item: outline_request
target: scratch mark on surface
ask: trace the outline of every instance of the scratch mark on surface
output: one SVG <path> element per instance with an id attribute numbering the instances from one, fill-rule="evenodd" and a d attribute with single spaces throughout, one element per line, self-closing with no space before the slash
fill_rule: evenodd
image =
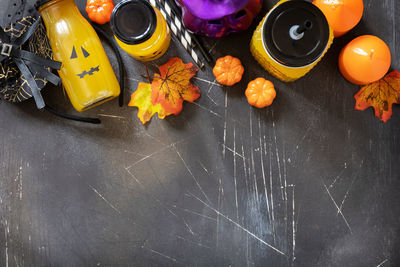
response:
<path id="1" fill-rule="evenodd" d="M 221 208 L 221 195 L 222 185 L 221 178 L 219 178 L 219 182 L 218 195 L 218 210 L 222 209 Z M 219 245 L 219 217 L 220 217 L 218 213 L 217 215 L 216 232 L 216 245 L 217 249 Z"/>
<path id="2" fill-rule="evenodd" d="M 213 79 L 215 80 L 211 83 L 213 84 L 210 84 L 209 89 L 207 91 L 206 96 L 216 105 L 218 105 L 210 95 L 209 95 L 211 90 L 214 86 L 215 84 L 216 86 L 216 79 Z"/>
<path id="3" fill-rule="evenodd" d="M 250 266 L 248 265 L 249 259 L 249 237 L 250 236 L 246 235 L 246 254 L 247 266 Z"/>
<path id="4" fill-rule="evenodd" d="M 234 167 L 233 176 L 234 180 L 235 196 L 235 201 L 236 211 L 237 221 L 239 221 L 239 216 L 238 201 L 237 184 L 237 174 L 236 157 L 236 153 L 234 153 L 233 156 Z M 236 151 L 236 127 L 234 123 L 233 138 L 233 150 Z"/>
<path id="5" fill-rule="evenodd" d="M 166 149 L 172 147 L 173 144 L 167 146 L 160 148 L 162 149 L 157 150 L 154 152 L 150 154 L 145 156 L 131 165 L 127 167 L 129 169 L 134 166 L 141 162 L 142 162 L 147 159 L 152 157 L 153 156 Z"/>
<path id="6" fill-rule="evenodd" d="M 354 183 L 358 178 L 358 174 L 357 176 L 355 176 L 348 188 L 340 205 L 339 209 L 337 213 L 337 215 L 339 214 L 339 210 L 342 211 L 343 207 L 344 204 L 349 194 L 350 190 L 352 187 Z"/>
<path id="7" fill-rule="evenodd" d="M 388 260 L 389 259 L 385 259 L 384 261 L 377 265 L 377 267 L 380 267 L 384 265 L 382 264 L 385 264 Z"/>
<path id="8" fill-rule="evenodd" d="M 167 190 L 164 185 L 162 181 L 157 173 L 154 168 L 152 164 L 149 164 L 149 167 L 153 175 L 156 179 L 158 183 L 164 192 L 168 191 Z"/>
<path id="9" fill-rule="evenodd" d="M 96 114 L 101 117 L 106 117 L 120 119 L 127 119 L 126 117 L 113 115 L 105 114 Z"/>
<path id="10" fill-rule="evenodd" d="M 5 234 L 5 263 L 6 265 L 4 266 L 8 267 L 9 262 L 8 247 L 8 237 L 6 229 L 6 227 L 4 228 Z M 8 228 L 8 224 L 6 219 L 5 222 L 5 224 Z"/>
<path id="11" fill-rule="evenodd" d="M 22 182 L 23 177 L 22 166 L 20 166 L 18 174 L 18 187 L 17 191 L 19 194 L 19 199 L 22 200 L 23 194 L 23 180 Z"/>
<path id="12" fill-rule="evenodd" d="M 226 151 L 225 147 L 226 145 L 227 126 L 227 115 L 228 99 L 228 90 L 225 90 L 225 107 L 224 105 L 225 111 L 224 128 L 223 141 L 223 145 L 224 143 L 222 154 L 223 154 L 223 158 L 225 159 L 225 155 Z"/>
<path id="13" fill-rule="evenodd" d="M 297 227 L 295 227 L 295 199 L 294 184 L 292 187 L 292 262 L 294 262 L 296 258 L 295 256 L 296 240 L 296 233 Z"/>
<path id="14" fill-rule="evenodd" d="M 345 161 L 344 166 L 339 173 L 335 178 L 333 182 L 329 185 L 329 188 L 332 188 L 334 184 L 335 184 L 338 179 L 340 179 L 340 178 L 344 172 L 347 168 L 347 164 Z"/>
<path id="15" fill-rule="evenodd" d="M 294 154 L 299 148 L 299 147 L 304 141 L 311 129 L 311 127 L 308 127 L 305 133 L 295 147 L 295 150 L 294 148 L 290 156 L 292 158 Z"/>
<path id="16" fill-rule="evenodd" d="M 128 150 L 125 149 L 124 151 L 125 153 L 134 154 L 142 157 L 146 157 L 147 155 L 136 152 L 135 152 Z"/>
<path id="17" fill-rule="evenodd" d="M 162 207 L 164 208 L 172 215 L 176 218 L 182 220 L 182 221 L 191 234 L 194 235 L 193 231 L 192 230 L 184 219 L 185 218 L 181 218 L 178 216 L 172 211 L 156 197 L 149 193 L 147 191 L 145 186 L 139 181 L 133 173 L 132 174 L 128 168 L 125 168 L 125 169 L 130 176 L 137 182 L 144 192 L 147 192 L 146 194 L 150 196 L 154 201 Z"/>
<path id="18" fill-rule="evenodd" d="M 166 149 L 170 148 L 178 144 L 186 141 L 195 135 L 192 135 L 188 137 L 173 143 L 165 146 L 157 150 L 150 154 L 149 154 L 127 167 L 125 168 L 128 169 L 129 169 L 134 166 L 141 162 L 142 162 L 147 159 L 150 158 L 155 155 L 165 150 Z"/>
<path id="19" fill-rule="evenodd" d="M 192 230 L 192 229 L 184 218 L 183 217 L 181 218 L 183 222 L 188 229 L 190 233 L 194 236 L 195 234 Z"/>
<path id="20" fill-rule="evenodd" d="M 197 245 L 197 246 L 209 249 L 211 249 L 211 247 L 204 245 L 201 243 L 195 242 L 187 239 L 178 235 L 176 235 L 176 237 L 185 241 L 189 243 Z"/>
<path id="21" fill-rule="evenodd" d="M 253 265 L 254 267 L 255 263 L 249 260 L 246 260 L 247 266 L 249 266 L 249 264 Z"/>
<path id="22" fill-rule="evenodd" d="M 46 152 L 43 152 L 42 163 L 42 169 L 44 172 L 45 168 L 45 162 Z"/>
<path id="23" fill-rule="evenodd" d="M 151 136 L 148 132 L 141 130 L 141 133 L 143 133 L 143 135 L 150 137 L 152 139 L 153 139 L 158 142 L 164 145 L 166 145 L 166 143 L 161 140 L 157 138 L 152 135 Z"/>
<path id="24" fill-rule="evenodd" d="M 183 163 L 185 167 L 195 182 L 197 186 L 206 199 L 208 203 L 212 205 L 212 203 L 204 191 L 196 178 L 190 169 L 186 162 L 181 155 L 177 149 L 175 147 L 175 150 L 177 154 Z"/>
<path id="25" fill-rule="evenodd" d="M 212 103 L 217 106 L 218 105 L 213 98 L 210 97 L 209 94 L 206 94 L 206 96 L 212 101 L 210 102 L 214 102 Z"/>
<path id="26" fill-rule="evenodd" d="M 192 78 L 206 83 L 214 85 L 219 86 L 219 84 L 215 82 L 214 82 L 204 79 L 198 77 L 194 77 Z"/>
<path id="27" fill-rule="evenodd" d="M 227 149 L 225 150 L 227 150 L 233 153 L 233 154 L 242 158 L 245 160 L 247 160 L 247 158 L 245 158 L 243 154 L 239 154 L 238 152 L 231 148 L 223 144 L 221 145 Z"/>
<path id="28" fill-rule="evenodd" d="M 131 77 L 127 77 L 128 80 L 131 80 L 137 82 L 142 82 L 139 80 Z"/>
<path id="29" fill-rule="evenodd" d="M 216 41 L 211 47 L 208 52 L 209 53 L 211 53 L 215 47 L 216 47 L 219 42 L 219 40 L 216 40 Z"/>
<path id="30" fill-rule="evenodd" d="M 188 104 L 192 104 L 197 106 L 209 112 L 219 118 L 224 120 L 225 119 L 224 116 L 223 116 L 212 110 L 203 106 L 196 102 L 188 102 Z M 242 127 L 243 128 L 245 127 L 243 123 L 241 121 L 234 118 L 228 116 L 226 119 L 234 122 L 238 125 Z"/>
<path id="31" fill-rule="evenodd" d="M 14 260 L 17 267 L 19 267 L 19 266 L 16 256 L 14 254 Z"/>
<path id="32" fill-rule="evenodd" d="M 283 187 L 284 193 L 284 201 L 285 203 L 284 208 L 284 212 L 285 232 L 285 236 L 289 235 L 288 234 L 289 228 L 289 214 L 288 216 L 289 211 L 289 207 L 287 191 L 288 184 L 287 183 L 286 161 L 286 155 L 285 142 L 283 145 L 282 153 L 283 171 L 284 189 Z"/>
<path id="33" fill-rule="evenodd" d="M 192 102 L 191 104 L 193 104 L 205 110 L 218 117 L 222 119 L 223 119 L 223 116 L 217 113 L 212 110 L 201 105 L 196 102 Z"/>
<path id="34" fill-rule="evenodd" d="M 347 220 L 342 212 L 334 199 L 331 194 L 328 188 L 324 182 L 325 181 L 322 181 L 325 188 L 330 198 L 334 204 L 336 208 L 341 215 L 345 223 L 350 231 L 351 235 L 352 233 L 353 235 L 352 230 Z"/>
<path id="35" fill-rule="evenodd" d="M 263 180 L 264 189 L 265 199 L 266 200 L 267 212 L 270 220 L 271 222 L 271 216 L 270 211 L 268 194 L 267 193 L 266 178 L 264 165 L 263 150 L 262 140 L 261 129 L 261 118 L 260 120 L 261 114 L 258 118 L 259 136 L 260 154 L 261 167 Z M 264 137 L 265 139 L 265 134 Z"/>
<path id="36" fill-rule="evenodd" d="M 205 218 L 216 222 L 218 220 L 215 218 L 213 218 L 202 214 L 188 209 L 179 207 L 175 205 L 172 205 L 173 208 L 174 206 L 174 208 L 182 210 L 188 213 L 189 213 Z"/>
<path id="37" fill-rule="evenodd" d="M 170 260 L 174 262 L 179 262 L 174 258 L 172 257 L 162 253 L 154 250 L 150 248 L 148 248 L 144 246 L 142 246 L 142 249 L 146 249 L 160 256 Z"/>
<path id="38" fill-rule="evenodd" d="M 258 207 L 260 204 L 258 192 L 257 180 L 255 168 L 254 153 L 253 141 L 252 116 L 252 110 L 250 106 L 249 108 L 249 112 L 250 136 L 250 140 L 251 158 L 251 165 L 253 173 L 254 183 L 254 187 L 255 191 L 256 201 L 258 203 Z M 250 176 L 250 171 L 249 174 Z"/>
<path id="39" fill-rule="evenodd" d="M 284 187 L 284 191 L 285 201 L 289 200 L 288 199 L 287 194 L 287 176 L 286 161 L 285 156 L 286 158 L 285 146 L 283 146 L 283 153 L 282 157 L 283 167 L 283 173 Z"/>
<path id="40" fill-rule="evenodd" d="M 246 164 L 246 160 L 245 156 L 243 140 L 243 136 L 241 134 L 241 150 L 243 157 L 242 156 L 243 162 L 243 167 L 245 182 L 247 191 L 248 190 L 249 190 L 248 182 L 248 178 Z"/>
<path id="41" fill-rule="evenodd" d="M 121 212 L 111 203 L 102 195 L 92 186 L 91 185 L 87 185 L 104 201 L 114 210 L 118 213 L 121 214 Z"/>
<path id="42" fill-rule="evenodd" d="M 199 163 L 203 169 L 208 175 L 209 176 L 211 176 L 210 172 L 208 170 L 201 161 L 200 163 L 199 161 Z"/>
<path id="43" fill-rule="evenodd" d="M 278 166 L 278 173 L 280 184 L 281 194 L 282 200 L 285 200 L 283 191 L 282 176 L 280 162 L 279 152 L 277 142 L 277 138 L 275 126 L 275 122 L 273 120 L 273 131 L 274 141 L 276 153 L 276 158 Z M 273 113 L 274 114 L 272 110 L 272 115 L 273 117 Z"/>
<path id="44" fill-rule="evenodd" d="M 207 92 L 207 94 L 209 94 L 211 90 L 214 86 L 215 85 L 216 85 L 215 81 L 216 83 L 216 79 L 215 78 L 212 84 L 211 84 Z"/>
<path id="45" fill-rule="evenodd" d="M 269 177 L 270 195 L 271 211 L 272 223 L 271 221 L 272 227 L 273 237 L 274 243 L 274 245 L 276 240 L 275 227 L 274 208 L 273 189 L 272 169 L 272 145 L 270 142 L 269 147 Z"/>
<path id="46" fill-rule="evenodd" d="M 297 226 L 298 222 L 301 209 L 301 202 L 298 209 L 298 210 L 296 222 L 296 228 L 297 230 Z"/>
<path id="47" fill-rule="evenodd" d="M 209 205 L 205 202 L 196 196 L 192 194 L 189 194 L 193 197 L 202 203 L 207 207 L 212 210 L 217 214 L 224 218 L 246 233 L 254 238 L 263 244 L 267 246 L 272 249 L 278 253 L 282 255 L 287 255 L 281 251 L 270 244 L 263 240 L 235 221 L 231 219 L 214 208 Z"/>

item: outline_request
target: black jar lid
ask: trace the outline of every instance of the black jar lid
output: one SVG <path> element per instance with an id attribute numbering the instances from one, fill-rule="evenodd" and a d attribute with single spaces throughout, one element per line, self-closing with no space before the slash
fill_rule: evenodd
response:
<path id="1" fill-rule="evenodd" d="M 156 14 L 152 6 L 146 0 L 124 0 L 116 5 L 111 15 L 110 24 L 112 31 L 120 41 L 132 45 L 141 43 L 149 39 L 153 34 L 156 28 L 157 22 Z"/>
<path id="2" fill-rule="evenodd" d="M 322 11 L 309 2 L 298 0 L 293 0 L 282 3 L 271 11 L 266 20 L 263 26 L 263 42 L 270 55 L 277 61 L 284 65 L 291 67 L 300 67 L 308 65 L 316 61 L 324 52 L 328 42 L 330 34 L 329 25 Z M 302 33 L 298 33 L 301 29 L 306 30 Z"/>

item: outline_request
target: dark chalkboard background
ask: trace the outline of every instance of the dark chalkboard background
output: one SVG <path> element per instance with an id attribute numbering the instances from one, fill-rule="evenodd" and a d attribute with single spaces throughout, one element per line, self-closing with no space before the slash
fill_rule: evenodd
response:
<path id="1" fill-rule="evenodd" d="M 102 118 L 103 123 L 98 126 L 67 121 L 36 110 L 33 100 L 18 104 L 0 102 L 0 266 L 355 266 L 399 266 L 400 196 L 400 107 L 395 105 L 392 119 L 385 124 L 374 117 L 371 108 L 364 112 L 354 111 L 354 95 L 359 88 L 343 80 L 337 68 L 337 58 L 342 47 L 354 37 L 364 34 L 374 34 L 386 41 L 392 52 L 392 68 L 400 69 L 400 3 L 395 0 L 379 1 L 365 0 L 365 12 L 361 23 L 347 35 L 336 40 L 321 63 L 305 77 L 293 83 L 282 83 L 265 72 L 249 54 L 249 41 L 260 16 L 248 31 L 219 40 L 202 39 L 214 58 L 229 54 L 239 57 L 246 68 L 242 81 L 231 88 L 220 87 L 215 81 L 209 66 L 192 80 L 201 90 L 203 96 L 195 103 L 185 103 L 181 115 L 160 120 L 156 117 L 146 126 L 141 125 L 135 108 L 119 108 L 115 100 L 84 113 Z M 269 108 L 258 110 L 247 105 L 244 92 L 247 83 L 260 75 L 275 82 L 278 94 L 274 104 Z M 145 69 L 142 63 L 124 55 L 124 62 L 128 70 L 126 99 L 134 91 Z M 45 100 L 66 111 L 74 112 L 61 89 L 49 86 L 44 92 Z M 149 66 L 151 72 L 171 57 L 178 56 L 189 62 L 190 58 L 175 40 L 166 55 Z M 2 1 L 2 6 L 18 9 L 22 1 Z M 278 1 L 265 0 L 262 15 Z M 115 67 L 115 59 L 109 48 L 105 45 Z M 80 0 L 77 4 L 82 10 L 86 1 Z"/>

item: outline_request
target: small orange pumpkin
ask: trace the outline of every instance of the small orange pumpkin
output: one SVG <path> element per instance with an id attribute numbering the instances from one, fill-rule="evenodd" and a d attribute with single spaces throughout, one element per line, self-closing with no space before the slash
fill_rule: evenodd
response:
<path id="1" fill-rule="evenodd" d="M 99 24 L 104 24 L 110 21 L 111 14 L 114 8 L 114 5 L 113 0 L 87 0 L 86 9 L 85 9 L 90 19 L 91 20 Z"/>
<path id="2" fill-rule="evenodd" d="M 272 104 L 276 96 L 276 92 L 273 83 L 263 78 L 256 78 L 256 79 L 252 81 L 249 83 L 245 92 L 246 97 L 249 104 L 258 108 L 263 108 Z"/>
<path id="3" fill-rule="evenodd" d="M 216 63 L 213 69 L 213 73 L 216 78 L 216 79 L 220 84 L 230 86 L 235 84 L 239 82 L 242 78 L 243 72 L 244 72 L 244 68 L 239 59 L 228 55 L 227 56 L 219 58 L 216 62 Z"/>

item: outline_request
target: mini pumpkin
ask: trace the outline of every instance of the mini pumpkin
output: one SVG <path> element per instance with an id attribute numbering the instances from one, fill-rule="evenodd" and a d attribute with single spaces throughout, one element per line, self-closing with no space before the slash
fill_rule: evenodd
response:
<path id="1" fill-rule="evenodd" d="M 213 69 L 213 73 L 216 79 L 220 84 L 230 86 L 235 84 L 239 82 L 242 78 L 243 72 L 244 72 L 244 68 L 239 59 L 228 55 L 226 56 L 218 59 Z"/>
<path id="2" fill-rule="evenodd" d="M 87 0 L 86 9 L 85 9 L 90 19 L 91 20 L 99 24 L 104 24 L 110 21 L 111 14 L 114 8 L 114 5 L 113 0 Z"/>
<path id="3" fill-rule="evenodd" d="M 263 78 L 256 78 L 256 79 L 252 81 L 249 83 L 245 92 L 246 97 L 249 104 L 258 108 L 263 108 L 272 104 L 276 96 L 276 92 L 273 83 Z"/>

